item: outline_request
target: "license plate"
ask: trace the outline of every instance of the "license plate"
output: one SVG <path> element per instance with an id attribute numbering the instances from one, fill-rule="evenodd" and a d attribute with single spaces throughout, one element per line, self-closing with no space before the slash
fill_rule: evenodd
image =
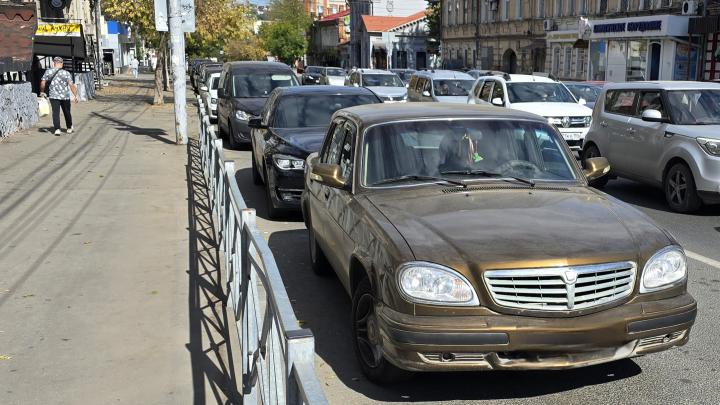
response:
<path id="1" fill-rule="evenodd" d="M 564 133 L 562 134 L 565 140 L 578 140 L 581 138 L 581 134 L 579 133 Z"/>

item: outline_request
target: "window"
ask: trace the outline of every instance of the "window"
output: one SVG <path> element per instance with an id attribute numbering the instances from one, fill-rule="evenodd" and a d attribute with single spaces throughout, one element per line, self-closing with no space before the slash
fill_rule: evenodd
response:
<path id="1" fill-rule="evenodd" d="M 343 144 L 345 133 L 345 119 L 338 119 L 334 121 L 334 127 L 332 130 L 332 134 L 323 154 L 322 162 L 325 163 L 337 164 L 339 161 L 341 146 Z"/>
<path id="2" fill-rule="evenodd" d="M 505 97 L 503 87 L 501 83 L 497 83 L 497 85 L 493 87 L 492 95 L 492 99 L 499 98 L 503 103 L 504 105 L 505 101 Z"/>
<path id="3" fill-rule="evenodd" d="M 555 0 L 554 7 L 554 16 L 556 16 L 557 17 L 562 16 L 563 2 L 562 0 Z"/>
<path id="4" fill-rule="evenodd" d="M 567 9 L 568 12 L 567 15 L 571 16 L 575 15 L 575 0 L 568 0 L 568 4 Z"/>
<path id="5" fill-rule="evenodd" d="M 553 50 L 552 63 L 552 72 L 555 76 L 559 75 L 560 57 L 560 48 L 556 46 Z"/>
<path id="6" fill-rule="evenodd" d="M 565 51 L 564 60 L 564 68 L 563 73 L 565 77 L 570 77 L 571 75 L 571 65 L 572 53 L 572 49 L 571 47 L 567 47 L 563 50 Z"/>
<path id="7" fill-rule="evenodd" d="M 505 21 L 509 20 L 509 0 L 505 0 L 503 1 L 502 10 L 502 17 L 503 21 Z"/>
<path id="8" fill-rule="evenodd" d="M 273 128 L 288 128 L 321 127 L 327 126 L 332 116 L 337 110 L 354 106 L 359 105 L 379 103 L 380 101 L 375 95 L 367 94 L 328 94 L 318 97 L 317 94 L 310 94 L 304 95 L 299 94 L 295 95 L 288 95 L 281 97 L 274 113 Z"/>
<path id="9" fill-rule="evenodd" d="M 474 83 L 474 80 L 444 79 L 436 80 L 433 81 L 434 92 L 436 96 L 467 96 Z"/>
<path id="10" fill-rule="evenodd" d="M 513 103 L 534 102 L 534 103 L 543 102 L 556 102 L 577 103 L 573 96 L 564 85 L 558 82 L 507 82 L 509 102 Z"/>
<path id="11" fill-rule="evenodd" d="M 580 0 L 580 5 L 579 14 L 582 15 L 587 15 L 588 5 L 588 0 Z"/>
<path id="12" fill-rule="evenodd" d="M 493 80 L 489 80 L 484 82 L 480 95 L 481 99 L 489 102 L 491 101 L 490 97 L 492 93 L 494 81 Z"/>
<path id="13" fill-rule="evenodd" d="M 637 94 L 634 90 L 616 90 L 614 91 L 608 91 L 606 96 L 605 105 L 605 111 L 610 113 L 631 116 L 635 114 L 635 102 Z"/>
<path id="14" fill-rule="evenodd" d="M 598 3 L 598 13 L 601 14 L 606 14 L 608 9 L 608 0 L 599 0 Z"/>
<path id="15" fill-rule="evenodd" d="M 619 0 L 618 5 L 618 11 L 628 11 L 629 7 L 629 0 Z"/>
<path id="16" fill-rule="evenodd" d="M 576 78 L 585 79 L 586 72 L 585 67 L 586 62 L 585 57 L 586 59 L 586 53 L 585 49 L 578 49 L 576 55 Z"/>
<path id="17" fill-rule="evenodd" d="M 354 142 L 356 130 L 355 125 L 348 121 L 345 125 L 345 138 L 340 151 L 339 162 L 342 179 L 347 180 L 351 179 L 353 168 L 353 156 Z"/>
<path id="18" fill-rule="evenodd" d="M 544 17 L 545 17 L 545 1 L 543 0 L 537 0 L 538 8 L 537 12 L 537 16 L 541 18 Z"/>
<path id="19" fill-rule="evenodd" d="M 637 116 L 641 116 L 643 112 L 647 109 L 652 109 L 657 110 L 661 113 L 663 118 L 666 118 L 666 113 L 662 101 L 661 93 L 658 90 L 653 92 L 643 92 L 640 97 L 639 101 L 638 110 Z"/>
<path id="20" fill-rule="evenodd" d="M 720 91 L 709 89 L 700 89 L 698 90 L 680 90 L 667 92 L 668 105 L 676 124 L 681 125 L 716 125 L 720 124 L 720 113 L 717 108 L 720 103 Z"/>
<path id="21" fill-rule="evenodd" d="M 521 20 L 523 17 L 523 2 L 520 0 L 515 0 L 515 17 L 517 20 Z"/>

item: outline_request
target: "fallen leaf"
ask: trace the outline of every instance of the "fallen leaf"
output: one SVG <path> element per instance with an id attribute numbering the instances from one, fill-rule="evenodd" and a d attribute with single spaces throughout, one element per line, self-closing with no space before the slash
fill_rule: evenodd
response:
<path id="1" fill-rule="evenodd" d="M 0 360 L 8 360 L 12 359 L 12 357 L 7 355 L 0 355 Z"/>
<path id="2" fill-rule="evenodd" d="M 34 297 L 36 295 L 32 294 L 25 294 L 27 295 L 23 295 L 22 298 Z"/>
<path id="3" fill-rule="evenodd" d="M 88 245 L 92 243 L 91 241 L 87 241 L 83 242 L 84 245 Z"/>
<path id="4" fill-rule="evenodd" d="M 153 290 L 148 293 L 151 295 L 157 295 L 158 293 L 158 291 L 157 290 Z"/>

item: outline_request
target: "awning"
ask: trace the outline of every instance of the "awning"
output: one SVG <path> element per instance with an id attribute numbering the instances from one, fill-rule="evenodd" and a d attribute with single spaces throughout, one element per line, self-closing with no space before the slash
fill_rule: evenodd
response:
<path id="1" fill-rule="evenodd" d="M 76 37 L 46 36 L 39 36 L 39 35 L 34 38 L 33 50 L 36 55 L 51 56 L 58 56 L 68 58 L 86 59 L 86 55 L 84 36 Z"/>
<path id="2" fill-rule="evenodd" d="M 589 47 L 589 40 L 579 39 L 578 40 L 577 39 L 573 45 L 573 48 L 582 49 L 588 49 Z"/>

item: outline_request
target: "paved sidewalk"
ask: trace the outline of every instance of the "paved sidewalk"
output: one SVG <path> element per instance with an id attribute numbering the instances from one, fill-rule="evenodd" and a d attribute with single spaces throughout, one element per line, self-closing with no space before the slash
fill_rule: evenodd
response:
<path id="1" fill-rule="evenodd" d="M 18 133 L 0 144 L 0 396 L 2 404 L 31 404 L 124 403 L 133 404 L 225 402 L 232 393 L 224 382 L 222 294 L 210 281 L 218 274 L 212 263 L 198 267 L 197 239 L 202 236 L 207 252 L 214 251 L 212 229 L 207 223 L 201 236 L 193 217 L 188 217 L 188 210 L 198 210 L 187 201 L 195 201 L 188 166 L 190 148 L 174 145 L 173 105 L 152 106 L 151 75 L 142 75 L 139 81 L 120 76 L 94 101 L 73 106 L 76 133 L 56 137 L 46 130 L 52 125 L 50 117 L 41 118 L 37 128 Z M 192 132 L 198 125 L 191 119 L 189 127 Z"/>

